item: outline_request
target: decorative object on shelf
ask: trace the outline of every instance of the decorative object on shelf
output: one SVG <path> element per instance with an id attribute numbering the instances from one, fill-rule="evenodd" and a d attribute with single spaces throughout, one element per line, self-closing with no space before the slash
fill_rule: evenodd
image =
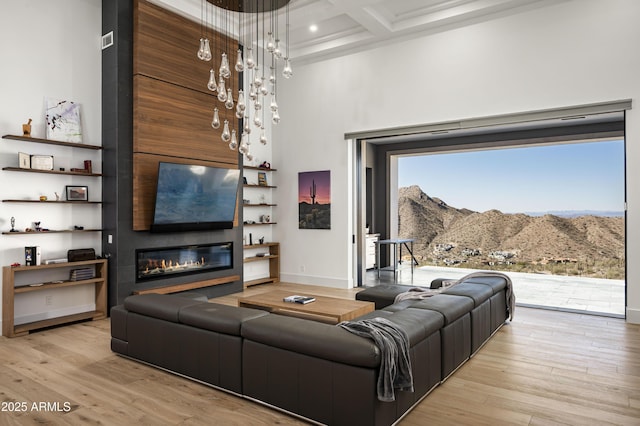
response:
<path id="1" fill-rule="evenodd" d="M 44 195 L 41 195 L 39 198 L 39 200 L 45 202 L 43 201 L 47 201 L 48 197 Z"/>
<path id="2" fill-rule="evenodd" d="M 29 246 L 25 248 L 25 266 L 31 266 L 40 265 L 41 254 L 39 246 Z"/>
<path id="3" fill-rule="evenodd" d="M 271 221 L 271 216 L 266 214 L 261 216 L 261 222 L 264 223 L 270 223 Z"/>
<path id="4" fill-rule="evenodd" d="M 56 192 L 54 192 L 56 200 L 56 201 L 60 201 L 60 195 Z"/>
<path id="5" fill-rule="evenodd" d="M 11 228 L 9 232 L 19 232 L 19 231 L 15 229 L 15 217 L 12 216 L 10 220 L 11 226 Z"/>
<path id="6" fill-rule="evenodd" d="M 251 204 L 251 201 L 248 199 L 243 199 L 243 204 Z"/>
<path id="7" fill-rule="evenodd" d="M 244 155 L 249 162 L 253 159 L 249 146 L 250 121 L 260 130 L 260 142 L 266 145 L 267 139 L 264 130 L 265 111 L 268 104 L 273 124 L 278 124 L 280 120 L 277 101 L 277 75 L 278 64 L 282 62 L 282 76 L 288 79 L 293 75 L 289 53 L 289 0 L 278 0 L 249 2 L 244 0 L 201 0 L 201 35 L 196 57 L 203 61 L 212 61 L 206 85 L 208 90 L 217 94 L 217 98 L 228 110 L 235 109 L 236 118 L 244 120 L 245 124 L 244 129 L 240 135 L 240 143 L 229 143 L 230 149 L 237 150 Z M 287 53 L 283 53 L 280 41 L 280 20 L 277 12 L 283 9 L 285 17 L 284 40 Z M 219 38 L 212 34 L 214 46 L 213 55 L 207 31 L 215 26 L 220 29 Z M 249 89 L 245 90 L 241 89 L 239 82 L 243 80 L 243 72 L 248 72 Z M 219 128 L 218 108 L 216 106 L 212 123 L 214 129 Z M 233 68 L 239 75 L 233 79 L 229 59 L 230 55 L 236 57 Z M 215 56 L 222 50 L 218 69 Z M 230 142 L 225 131 L 222 138 L 224 142 Z M 233 38 L 233 34 L 238 34 L 238 43 Z M 249 101 L 253 101 L 253 107 L 249 106 Z M 268 94 L 271 99 L 267 105 Z M 209 4 L 213 5 L 210 11 Z"/>
<path id="8" fill-rule="evenodd" d="M 67 142 L 82 143 L 82 136 L 80 110 L 80 105 L 68 100 L 59 100 L 48 98 L 46 100 L 46 135 L 47 139 Z"/>
<path id="9" fill-rule="evenodd" d="M 67 254 L 67 258 L 69 262 L 85 261 L 90 260 L 95 260 L 96 258 L 95 249 L 91 248 L 86 248 L 82 249 L 76 249 L 68 250 Z"/>
<path id="10" fill-rule="evenodd" d="M 50 155 L 31 155 L 30 162 L 32 169 L 41 170 L 53 170 L 54 166 L 54 157 Z"/>
<path id="11" fill-rule="evenodd" d="M 265 161 L 258 166 L 258 167 L 264 169 L 270 170 L 271 168 L 271 164 L 269 162 Z"/>
<path id="12" fill-rule="evenodd" d="M 260 238 L 259 237 L 259 241 L 258 239 L 260 245 L 264 244 L 264 240 L 265 240 L 264 236 Z"/>
<path id="13" fill-rule="evenodd" d="M 268 186 L 267 177 L 266 173 L 264 172 L 258 172 L 258 185 L 261 186 Z"/>
<path id="14" fill-rule="evenodd" d="M 88 201 L 88 186 L 74 186 L 66 185 L 66 197 L 67 201 Z"/>
<path id="15" fill-rule="evenodd" d="M 23 136 L 30 137 L 31 135 L 31 126 L 32 120 L 30 117 L 27 123 L 22 125 L 23 132 Z"/>
<path id="16" fill-rule="evenodd" d="M 246 185 L 248 184 L 247 178 L 245 177 L 243 177 L 243 184 Z"/>
<path id="17" fill-rule="evenodd" d="M 84 160 L 84 169 L 86 172 L 91 174 L 92 172 L 92 161 L 90 160 Z"/>
<path id="18" fill-rule="evenodd" d="M 18 154 L 19 164 L 19 168 L 30 169 L 31 167 L 31 157 L 29 154 L 20 152 Z"/>
<path id="19" fill-rule="evenodd" d="M 330 179 L 330 171 L 305 172 L 299 173 L 299 190 L 298 194 L 299 216 L 299 229 L 331 229 L 331 219 Z"/>

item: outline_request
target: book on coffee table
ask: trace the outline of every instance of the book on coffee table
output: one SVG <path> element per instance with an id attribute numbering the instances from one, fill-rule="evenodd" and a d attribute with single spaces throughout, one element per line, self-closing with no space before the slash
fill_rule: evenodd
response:
<path id="1" fill-rule="evenodd" d="M 294 303 L 305 304 L 313 302 L 316 300 L 314 297 L 297 295 L 296 295 L 291 295 L 293 296 L 288 296 L 283 298 L 283 301 L 291 303 Z"/>

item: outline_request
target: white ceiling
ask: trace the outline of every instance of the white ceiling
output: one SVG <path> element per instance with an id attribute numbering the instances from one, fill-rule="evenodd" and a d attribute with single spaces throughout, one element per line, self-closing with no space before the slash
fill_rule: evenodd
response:
<path id="1" fill-rule="evenodd" d="M 291 0 L 289 7 L 290 11 L 290 56 L 295 64 L 308 63 L 327 58 L 340 56 L 420 34 L 430 34 L 510 15 L 534 8 L 550 6 L 566 0 Z M 198 22 L 201 20 L 202 0 L 150 0 L 150 1 Z M 309 29 L 312 24 L 317 26 L 317 31 L 313 32 Z M 285 26 L 281 22 L 281 29 Z"/>

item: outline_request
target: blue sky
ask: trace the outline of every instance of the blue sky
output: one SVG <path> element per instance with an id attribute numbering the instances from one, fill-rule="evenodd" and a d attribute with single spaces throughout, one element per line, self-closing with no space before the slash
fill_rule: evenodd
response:
<path id="1" fill-rule="evenodd" d="M 430 196 L 439 198 L 455 208 L 466 208 L 481 212 L 496 208 L 504 213 L 536 212 L 572 210 L 622 211 L 624 207 L 624 141 L 615 141 L 582 143 L 537 147 L 533 147 L 400 157 L 398 163 L 399 187 L 417 185 Z"/>

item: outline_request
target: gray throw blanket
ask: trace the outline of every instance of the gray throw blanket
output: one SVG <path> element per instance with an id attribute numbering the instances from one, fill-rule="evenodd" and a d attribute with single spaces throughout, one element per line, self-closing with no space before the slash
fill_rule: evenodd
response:
<path id="1" fill-rule="evenodd" d="M 492 271 L 478 271 L 466 275 L 443 288 L 437 289 L 427 289 L 419 287 L 413 288 L 406 292 L 401 293 L 396 296 L 394 303 L 404 300 L 410 299 L 413 300 L 415 299 L 420 300 L 440 293 L 443 291 L 472 278 L 485 277 L 497 277 L 505 279 L 506 283 L 506 292 L 507 306 L 509 314 L 509 320 L 512 321 L 515 307 L 515 295 L 513 291 L 513 285 L 511 279 L 504 273 Z"/>
<path id="2" fill-rule="evenodd" d="M 395 389 L 413 392 L 413 382 L 411 366 L 409 355 L 409 341 L 405 332 L 396 325 L 385 318 L 376 317 L 376 318 L 342 322 L 338 325 L 348 331 L 359 336 L 371 339 L 380 350 L 381 356 L 377 385 L 377 396 L 380 401 L 388 402 L 395 400 Z"/>

